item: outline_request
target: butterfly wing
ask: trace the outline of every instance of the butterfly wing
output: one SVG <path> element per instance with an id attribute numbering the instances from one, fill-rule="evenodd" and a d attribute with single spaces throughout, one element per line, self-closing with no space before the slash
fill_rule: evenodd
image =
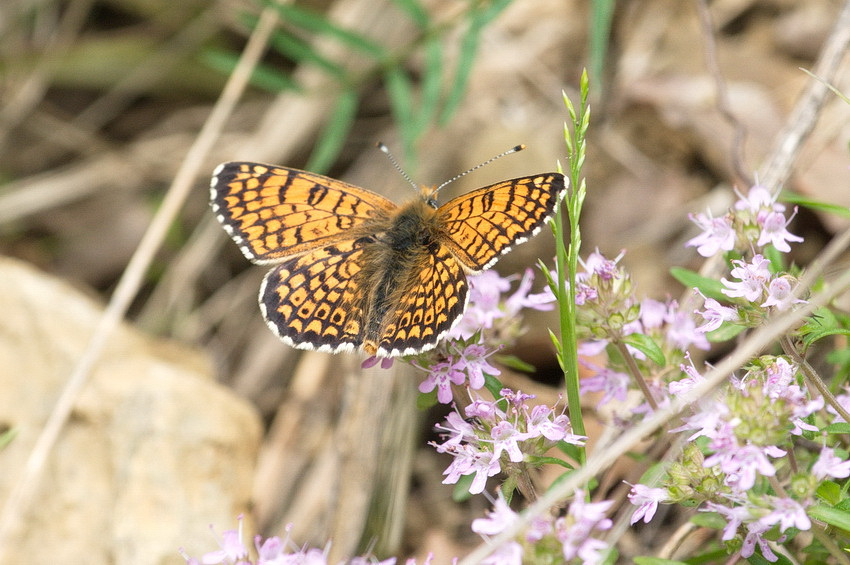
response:
<path id="1" fill-rule="evenodd" d="M 365 293 L 360 275 L 363 265 L 363 248 L 358 240 L 348 240 L 340 243 L 313 250 L 288 259 L 273 268 L 266 276 L 261 287 L 259 298 L 262 312 L 269 327 L 286 343 L 294 347 L 333 353 L 354 350 L 362 345 L 366 328 L 364 321 Z"/>
<path id="2" fill-rule="evenodd" d="M 432 349 L 458 322 L 466 307 L 468 292 L 468 282 L 461 266 L 447 247 L 437 242 L 433 242 L 428 252 L 422 254 L 423 260 L 401 280 L 395 292 L 391 294 L 384 313 L 377 343 L 366 342 L 364 349 L 369 353 L 390 357 L 415 354 Z"/>
<path id="3" fill-rule="evenodd" d="M 448 235 L 446 244 L 468 272 L 480 272 L 490 267 L 514 246 L 525 241 L 537 233 L 546 221 L 553 216 L 565 192 L 565 177 L 558 173 L 548 173 L 508 180 L 467 193 L 451 200 L 436 211 Z"/>
<path id="4" fill-rule="evenodd" d="M 283 258 L 352 238 L 350 230 L 376 219 L 386 218 L 397 207 L 391 201 L 368 190 L 321 175 L 290 168 L 247 162 L 228 162 L 220 165 L 213 174 L 210 190 L 212 208 L 217 217 L 248 259 L 259 264 L 275 263 Z"/>

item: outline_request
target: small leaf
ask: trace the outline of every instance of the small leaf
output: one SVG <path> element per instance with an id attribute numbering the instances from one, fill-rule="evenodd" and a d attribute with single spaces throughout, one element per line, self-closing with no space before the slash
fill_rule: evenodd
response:
<path id="1" fill-rule="evenodd" d="M 354 90 L 347 90 L 341 93 L 321 135 L 314 146 L 306 167 L 309 171 L 323 172 L 327 171 L 336 159 L 341 149 L 354 121 L 359 102 L 358 92 Z"/>
<path id="2" fill-rule="evenodd" d="M 728 341 L 734 338 L 743 331 L 747 329 L 747 327 L 739 324 L 724 322 L 720 327 L 706 334 L 706 338 L 713 343 L 720 343 Z"/>
<path id="3" fill-rule="evenodd" d="M 390 101 L 395 122 L 398 127 L 403 143 L 404 153 L 409 166 L 415 165 L 412 161 L 415 154 L 415 142 L 418 136 L 417 125 L 414 116 L 413 84 L 406 71 L 396 65 L 387 69 L 384 74 L 384 80 Z"/>
<path id="4" fill-rule="evenodd" d="M 426 30 L 430 22 L 430 19 L 427 11 L 421 3 L 416 0 L 394 0 L 394 3 L 407 14 L 410 19 L 422 30 Z"/>
<path id="5" fill-rule="evenodd" d="M 715 279 L 705 277 L 691 270 L 675 267 L 670 269 L 670 274 L 686 288 L 698 288 L 706 297 L 728 302 L 729 298 L 720 291 L 723 287 L 721 282 Z"/>
<path id="6" fill-rule="evenodd" d="M 850 512 L 825 505 L 816 505 L 808 507 L 807 512 L 810 517 L 820 520 L 826 523 L 839 528 L 850 531 Z"/>
<path id="7" fill-rule="evenodd" d="M 810 199 L 796 193 L 782 191 L 781 200 L 813 210 L 826 212 L 844 218 L 850 218 L 850 209 L 849 207 Z"/>
<path id="8" fill-rule="evenodd" d="M 545 464 L 552 464 L 561 466 L 571 470 L 575 468 L 574 466 L 567 462 L 562 460 L 555 457 L 533 456 L 527 456 L 527 462 L 532 465 L 537 466 L 541 466 Z"/>
<path id="9" fill-rule="evenodd" d="M 831 424 L 825 427 L 822 431 L 828 434 L 850 434 L 850 423 L 844 422 L 840 422 Z"/>
<path id="10" fill-rule="evenodd" d="M 427 393 L 419 393 L 417 397 L 416 404 L 417 409 L 421 411 L 427 410 L 438 404 L 437 395 L 437 388 Z"/>
<path id="11" fill-rule="evenodd" d="M 526 362 L 514 355 L 494 355 L 494 359 L 500 364 L 504 366 L 521 372 L 530 373 L 534 373 L 536 370 L 535 366 Z"/>
<path id="12" fill-rule="evenodd" d="M 689 565 L 685 562 L 681 561 L 649 556 L 636 556 L 633 560 L 636 565 Z"/>
<path id="13" fill-rule="evenodd" d="M 651 361 L 660 366 L 664 366 L 666 362 L 663 351 L 659 345 L 650 337 L 646 335 L 638 333 L 634 333 L 623 337 L 623 342 L 637 349 L 646 355 Z"/>
<path id="14" fill-rule="evenodd" d="M 473 473 L 468 475 L 464 475 L 459 478 L 453 490 L 452 499 L 456 502 L 463 502 L 473 497 L 469 491 L 475 476 Z"/>
<path id="15" fill-rule="evenodd" d="M 833 481 L 828 480 L 824 480 L 817 486 L 816 494 L 825 502 L 830 505 L 838 504 L 841 500 L 841 489 L 839 485 Z"/>
<path id="16" fill-rule="evenodd" d="M 505 388 L 502 382 L 494 376 L 489 375 L 485 374 L 485 388 L 490 392 L 494 399 L 498 400 L 498 399 L 502 398 L 501 390 Z"/>
<path id="17" fill-rule="evenodd" d="M 385 49 L 361 34 L 344 29 L 330 22 L 324 15 L 292 5 L 266 1 L 267 5 L 276 9 L 279 13 L 283 21 L 315 33 L 332 36 L 340 42 L 377 59 L 385 59 Z"/>

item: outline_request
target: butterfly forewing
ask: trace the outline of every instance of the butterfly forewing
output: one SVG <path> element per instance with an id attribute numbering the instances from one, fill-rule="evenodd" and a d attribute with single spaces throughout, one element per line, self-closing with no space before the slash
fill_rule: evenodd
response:
<path id="1" fill-rule="evenodd" d="M 385 218 L 397 208 L 390 200 L 367 190 L 325 176 L 289 168 L 248 162 L 229 162 L 221 165 L 215 170 L 211 185 L 211 201 L 214 212 L 225 228 L 249 259 L 259 264 L 274 263 L 285 257 L 350 238 L 352 229 L 374 220 Z"/>
<path id="2" fill-rule="evenodd" d="M 449 237 L 447 244 L 457 258 L 469 272 L 482 271 L 492 266 L 501 255 L 508 252 L 512 247 L 535 235 L 554 213 L 565 189 L 564 176 L 558 173 L 549 173 L 504 181 L 454 198 L 439 208 L 437 212 Z"/>

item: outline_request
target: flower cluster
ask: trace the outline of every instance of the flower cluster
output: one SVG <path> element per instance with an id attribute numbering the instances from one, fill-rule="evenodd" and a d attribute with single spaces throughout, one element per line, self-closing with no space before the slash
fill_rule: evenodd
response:
<path id="1" fill-rule="evenodd" d="M 606 515 L 613 502 L 605 501 L 594 503 L 587 502 L 583 491 L 578 489 L 566 515 L 561 517 L 538 517 L 513 540 L 500 546 L 483 563 L 491 565 L 518 565 L 531 562 L 578 562 L 588 565 L 602 564 L 608 555 L 609 544 L 593 536 L 612 527 L 613 523 Z M 518 517 L 501 496 L 494 502 L 494 507 L 487 517 L 474 520 L 471 529 L 485 538 L 496 535 L 513 526 Z M 554 558 L 556 547 L 560 555 Z"/>
<path id="2" fill-rule="evenodd" d="M 256 558 L 251 557 L 249 548 L 243 543 L 243 515 L 237 517 L 239 524 L 238 529 L 224 531 L 219 542 L 220 549 L 206 553 L 199 559 L 188 556 L 182 548 L 179 552 L 188 565 L 329 565 L 328 551 L 316 548 L 296 546 L 290 538 L 291 525 L 287 528 L 286 535 L 283 540 L 276 536 L 264 539 L 258 534 L 254 540 L 254 551 Z M 380 561 L 370 556 L 359 556 L 342 561 L 339 565 L 395 565 L 397 559 L 391 558 Z M 428 555 L 421 565 L 431 565 L 432 558 Z M 416 559 L 405 560 L 405 565 L 416 565 Z"/>
<path id="3" fill-rule="evenodd" d="M 427 372 L 426 378 L 420 385 L 419 392 L 427 393 L 436 390 L 438 403 L 449 404 L 453 398 L 452 387 L 465 385 L 474 390 L 481 389 L 485 383 L 485 375 L 498 376 L 501 372 L 486 360 L 503 346 L 514 342 L 523 330 L 520 313 L 525 309 L 549 310 L 553 307 L 554 297 L 547 287 L 542 293 L 531 293 L 534 276 L 530 269 L 525 272 L 515 290 L 511 291 L 512 283 L 515 277 L 502 277 L 493 270 L 470 277 L 469 306 L 457 325 L 435 349 L 420 355 L 411 360 L 413 365 Z"/>
<path id="4" fill-rule="evenodd" d="M 487 478 L 504 471 L 515 474 L 524 472 L 535 456 L 543 456 L 547 451 L 561 442 L 582 446 L 586 438 L 572 434 L 568 416 L 540 403 L 532 407 L 527 402 L 535 397 L 503 388 L 500 399 L 488 401 L 476 396 L 466 408 L 464 417 L 456 409 L 448 414 L 445 421 L 436 427 L 443 437 L 443 443 L 431 442 L 438 452 L 451 454 L 454 459 L 444 473 L 443 484 L 455 484 L 464 476 L 472 476 L 469 492 L 474 495 L 483 492 Z"/>
<path id="5" fill-rule="evenodd" d="M 809 475 L 802 473 L 787 478 L 793 486 L 790 495 L 780 492 L 754 497 L 753 492 L 767 493 L 770 486 L 777 486 L 779 470 L 775 462 L 786 455 L 792 447 L 790 439 L 819 429 L 808 421 L 824 407 L 822 398 L 812 400 L 799 383 L 799 367 L 784 357 L 765 356 L 754 361 L 741 379 L 735 379 L 724 395 L 702 400 L 694 414 L 684 419 L 684 424 L 672 432 L 692 431 L 681 458 L 669 468 L 664 488 L 653 488 L 643 485 L 634 485 L 629 499 L 638 507 L 631 521 L 650 521 L 659 502 L 704 503 L 702 510 L 716 512 L 728 521 L 721 538 L 745 557 L 752 555 L 757 546 L 769 561 L 777 560 L 767 545 L 767 534 L 775 528 L 780 535 L 791 527 L 806 531 L 812 526 L 805 509 L 815 500 L 815 492 L 823 479 L 850 476 L 850 462 L 837 457 L 833 449 L 823 448 Z M 671 393 L 683 393 L 702 380 L 692 365 L 683 369 L 690 377 L 670 385 Z"/>
<path id="6" fill-rule="evenodd" d="M 691 215 L 691 219 L 702 231 L 699 235 L 688 241 L 685 245 L 696 247 L 698 253 L 704 257 L 711 257 L 721 252 L 736 251 L 742 255 L 771 244 L 778 252 L 787 253 L 790 249 L 789 242 L 801 242 L 802 238 L 788 232 L 787 227 L 796 213 L 796 207 L 789 218 L 785 217 L 786 207 L 778 201 L 778 193 L 773 194 L 766 188 L 757 184 L 751 188 L 746 196 L 739 193 L 739 199 L 735 204 L 734 209 L 715 219 L 710 213 Z"/>

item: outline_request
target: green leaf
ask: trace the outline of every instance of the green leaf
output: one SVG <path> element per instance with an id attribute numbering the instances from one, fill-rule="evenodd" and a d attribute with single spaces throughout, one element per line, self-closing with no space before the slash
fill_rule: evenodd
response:
<path id="1" fill-rule="evenodd" d="M 722 530 L 727 524 L 726 519 L 718 513 L 714 512 L 701 512 L 692 516 L 689 521 L 695 525 L 711 529 Z"/>
<path id="2" fill-rule="evenodd" d="M 421 393 L 417 396 L 416 405 L 417 409 L 421 411 L 427 410 L 434 406 L 438 404 L 437 395 L 437 388 L 427 393 Z"/>
<path id="3" fill-rule="evenodd" d="M 843 206 L 810 199 L 796 193 L 783 191 L 781 198 L 783 201 L 801 206 L 813 210 L 826 212 L 844 218 L 850 218 L 850 208 Z"/>
<path id="4" fill-rule="evenodd" d="M 463 98 L 466 90 L 477 50 L 482 29 L 513 1 L 511 0 L 495 0 L 481 8 L 474 8 L 470 13 L 470 21 L 466 32 L 462 38 L 456 71 L 451 83 L 451 89 L 447 97 L 439 122 L 442 125 L 446 124 L 454 114 Z"/>
<path id="5" fill-rule="evenodd" d="M 321 134 L 314 147 L 307 164 L 306 168 L 311 171 L 326 172 L 335 161 L 340 152 L 354 121 L 359 102 L 359 95 L 354 89 L 343 91 L 338 98 L 335 106 Z"/>
<path id="6" fill-rule="evenodd" d="M 283 31 L 278 31 L 271 36 L 270 41 L 270 45 L 280 54 L 296 62 L 313 65 L 323 70 L 338 79 L 342 79 L 345 74 L 343 67 L 321 55 L 310 45 L 299 38 Z"/>
<path id="7" fill-rule="evenodd" d="M 630 345 L 645 354 L 651 361 L 660 366 L 664 366 L 666 363 L 663 351 L 659 345 L 650 337 L 646 335 L 638 333 L 634 333 L 623 337 L 622 341 L 628 345 Z"/>
<path id="8" fill-rule="evenodd" d="M 495 400 L 502 398 L 501 390 L 505 388 L 502 382 L 494 376 L 485 374 L 485 387 L 491 394 Z"/>
<path id="9" fill-rule="evenodd" d="M 253 69 L 250 82 L 253 86 L 274 93 L 286 90 L 299 90 L 297 83 L 280 70 L 264 64 L 259 64 Z M 240 56 L 232 52 L 211 47 L 204 50 L 200 55 L 200 59 L 206 66 L 228 75 L 234 70 Z"/>
<path id="10" fill-rule="evenodd" d="M 713 343 L 720 343 L 728 341 L 734 338 L 743 331 L 747 329 L 747 327 L 739 324 L 735 324 L 727 322 L 724 322 L 720 327 L 707 333 L 706 336 L 709 341 Z"/>
<path id="11" fill-rule="evenodd" d="M 18 434 L 18 428 L 11 428 L 1 433 L 0 434 L 0 450 L 4 449 L 7 446 L 15 439 Z"/>
<path id="12" fill-rule="evenodd" d="M 706 297 L 724 301 L 728 301 L 730 299 L 720 291 L 723 287 L 721 282 L 715 279 L 705 277 L 691 270 L 677 267 L 670 268 L 670 274 L 686 288 L 698 288 Z"/>
<path id="13" fill-rule="evenodd" d="M 386 52 L 384 48 L 361 34 L 344 29 L 330 22 L 324 15 L 289 4 L 283 4 L 267 1 L 266 5 L 272 7 L 278 11 L 282 21 L 315 33 L 330 36 L 350 47 L 376 59 L 384 59 Z"/>
<path id="14" fill-rule="evenodd" d="M 408 16 L 421 30 L 426 30 L 431 22 L 427 11 L 421 3 L 415 0 L 393 0 L 396 5 L 405 12 Z"/>
<path id="15" fill-rule="evenodd" d="M 576 469 L 575 467 L 569 463 L 565 461 L 555 457 L 537 456 L 528 456 L 527 459 L 528 463 L 535 466 L 541 466 L 545 464 L 552 464 L 564 467 L 570 470 Z"/>
<path id="16" fill-rule="evenodd" d="M 689 564 L 683 561 L 673 560 L 655 557 L 643 556 L 636 556 L 633 561 L 637 565 L 687 565 Z"/>
<path id="17" fill-rule="evenodd" d="M 424 65 L 420 82 L 420 100 L 419 109 L 416 116 L 416 131 L 420 133 L 425 131 L 430 124 L 434 121 L 437 114 L 441 96 L 441 82 L 443 67 L 443 49 L 441 37 L 435 36 L 426 41 L 424 47 Z"/>
<path id="18" fill-rule="evenodd" d="M 470 474 L 461 476 L 453 489 L 452 498 L 455 502 L 463 502 L 471 498 L 472 496 L 469 491 L 475 476 L 474 474 Z"/>
<path id="19" fill-rule="evenodd" d="M 536 370 L 535 366 L 526 362 L 514 355 L 494 355 L 494 359 L 500 364 L 504 366 L 521 372 L 530 373 L 534 373 Z"/>
<path id="20" fill-rule="evenodd" d="M 823 480 L 818 486 L 816 490 L 817 496 L 829 505 L 834 505 L 839 503 L 841 499 L 841 489 L 839 485 L 833 481 L 829 480 Z"/>
<path id="21" fill-rule="evenodd" d="M 405 158 L 410 172 L 414 177 L 415 164 L 413 160 L 415 153 L 415 142 L 418 136 L 417 124 L 414 118 L 413 84 L 406 71 L 396 65 L 387 69 L 384 74 L 384 80 L 391 105 L 393 115 L 402 139 Z"/>
<path id="22" fill-rule="evenodd" d="M 828 434 L 850 434 L 850 423 L 844 422 L 829 424 L 822 431 Z"/>
<path id="23" fill-rule="evenodd" d="M 810 517 L 820 520 L 826 523 L 844 530 L 850 531 L 850 512 L 825 505 L 815 505 L 808 508 L 807 512 Z"/>
<path id="24" fill-rule="evenodd" d="M 560 440 L 556 446 L 559 450 L 569 457 L 576 461 L 581 461 L 581 447 L 575 445 L 562 440 Z"/>

